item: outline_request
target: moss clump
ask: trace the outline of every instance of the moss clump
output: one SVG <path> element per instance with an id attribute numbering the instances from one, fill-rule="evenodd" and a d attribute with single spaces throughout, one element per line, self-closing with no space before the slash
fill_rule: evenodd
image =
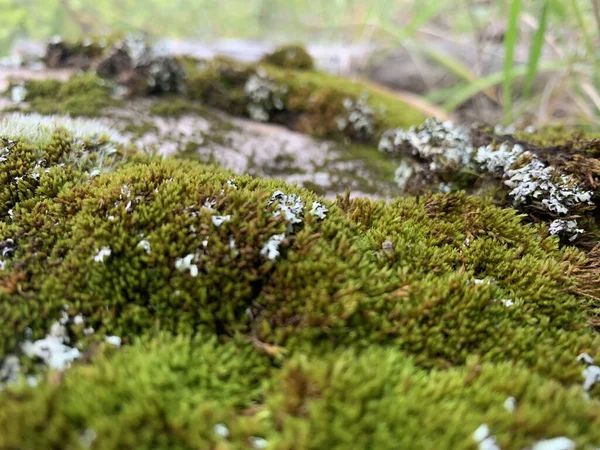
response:
<path id="1" fill-rule="evenodd" d="M 39 157 L 34 149 L 20 144 L 16 151 L 10 150 L 8 163 L 20 169 L 10 169 L 4 183 L 3 213 L 7 224 L 0 233 L 0 241 L 13 238 L 16 250 L 6 265 L 7 279 L 19 279 L 18 289 L 10 283 L 1 294 L 0 309 L 11 325 L 0 334 L 0 348 L 4 354 L 13 351 L 28 326 L 36 338 L 43 337 L 66 305 L 72 315 L 82 314 L 97 332 L 129 339 L 156 327 L 169 332 L 254 333 L 264 343 L 292 349 L 374 344 L 393 345 L 415 356 L 418 362 L 428 367 L 463 364 L 470 355 L 480 355 L 485 361 L 514 360 L 554 373 L 553 365 L 563 352 L 573 361 L 560 369 L 560 379 L 579 378 L 573 356 L 593 344 L 595 337 L 587 331 L 581 300 L 568 292 L 578 286 L 567 274 L 586 263 L 582 254 L 558 251 L 556 239 L 543 237 L 534 228 L 523 226 L 517 214 L 461 195 L 399 200 L 387 204 L 360 200 L 331 204 L 325 221 L 310 213 L 312 201 L 321 201 L 307 191 L 278 182 L 241 177 L 234 179 L 237 189 L 228 184 L 229 174 L 178 161 L 138 163 L 83 181 L 73 182 L 71 166 L 40 174 L 39 180 L 14 187 L 14 176 L 23 176 Z M 69 156 L 74 151 L 66 137 L 58 137 L 44 151 Z M 302 198 L 300 204 L 281 206 L 271 197 L 279 189 Z M 293 208 L 302 219 L 284 220 L 278 208 Z M 177 266 L 188 254 L 199 276 Z M 286 238 L 273 251 L 266 251 L 270 239 L 283 233 Z M 393 258 L 381 251 L 383 241 L 390 241 L 395 251 Z M 103 248 L 110 249 L 110 257 L 100 263 L 95 259 Z M 30 299 L 24 309 L 11 306 L 24 295 Z M 506 308 L 501 299 L 512 299 L 519 308 Z M 149 243 L 151 255 L 138 246 L 141 240 Z M 82 329 L 72 331 L 85 341 Z M 474 285 L 476 277 L 490 282 Z M 548 324 L 538 328 L 531 323 Z"/>
<path id="2" fill-rule="evenodd" d="M 567 389 L 553 381 L 511 364 L 478 364 L 473 360 L 469 366 L 440 371 L 423 371 L 397 350 L 374 348 L 360 354 L 350 349 L 318 359 L 297 354 L 278 368 L 243 341 L 220 343 L 213 338 L 162 337 L 142 340 L 109 356 L 97 355 L 93 364 L 72 369 L 58 382 L 44 381 L 36 388 L 24 387 L 0 394 L 0 447 L 18 449 L 67 448 L 124 449 L 162 448 L 194 449 L 201 448 L 346 449 L 395 449 L 399 447 L 415 449 L 476 449 L 474 433 L 484 423 L 500 448 L 529 448 L 540 440 L 558 437 L 570 438 L 580 448 L 594 447 L 600 440 L 598 403 L 590 400 L 578 389 Z M 505 406 L 512 397 L 514 412 Z"/>
<path id="3" fill-rule="evenodd" d="M 67 82 L 61 82 L 57 80 L 29 80 L 24 84 L 27 91 L 25 99 L 29 104 L 31 110 L 42 114 L 68 114 L 72 116 L 100 116 L 103 109 L 116 103 L 111 97 L 111 88 L 109 83 L 93 74 L 87 72 L 86 74 L 73 76 Z"/>
<path id="4" fill-rule="evenodd" d="M 460 193 L 381 202 L 341 197 L 330 203 L 303 189 L 277 181 L 240 176 L 194 163 L 132 155 L 109 141 L 73 138 L 61 130 L 42 142 L 2 140 L 0 150 L 0 250 L 1 258 L 0 299 L 0 374 L 13 373 L 3 363 L 19 358 L 22 375 L 43 375 L 43 364 L 26 350 L 39 338 L 59 336 L 82 353 L 66 373 L 50 372 L 36 389 L 13 384 L 0 394 L 0 448 L 75 447 L 92 440 L 94 448 L 198 448 L 217 446 L 247 447 L 266 443 L 275 448 L 341 448 L 392 448 L 400 442 L 419 448 L 473 448 L 472 432 L 482 423 L 488 424 L 499 443 L 519 448 L 563 433 L 584 446 L 597 441 L 597 403 L 585 398 L 577 355 L 585 351 L 595 357 L 600 340 L 589 326 L 589 303 L 581 293 L 590 267 L 584 254 L 573 248 L 562 249 L 543 227 L 524 225 L 518 213 Z M 507 396 L 516 397 L 519 410 L 511 415 L 501 407 Z M 119 336 L 124 348 L 110 352 L 105 336 Z"/>
<path id="5" fill-rule="evenodd" d="M 375 143 L 383 131 L 391 127 L 412 125 L 423 119 L 422 114 L 412 109 L 393 95 L 382 92 L 365 83 L 356 82 L 317 72 L 288 70 L 266 64 L 246 64 L 223 58 L 216 58 L 210 61 L 197 61 L 186 57 L 182 62 L 186 70 L 189 98 L 201 100 L 209 105 L 235 115 L 240 115 L 281 124 L 313 136 L 336 139 L 347 139 L 357 142 Z"/>
<path id="6" fill-rule="evenodd" d="M 261 383 L 266 380 L 271 364 L 268 356 L 258 354 L 249 342 L 239 341 L 220 345 L 212 336 L 182 337 L 177 338 L 162 336 L 154 340 L 144 339 L 117 352 L 111 358 L 109 349 L 98 348 L 93 366 L 82 366 L 74 369 L 57 387 L 45 381 L 35 389 L 24 389 L 4 395 L 0 392 L 4 407 L 0 413 L 0 448 L 30 449 L 55 448 L 82 448 L 86 446 L 99 449 L 134 448 L 209 448 L 220 440 L 214 430 L 215 424 L 228 423 L 233 436 L 240 441 L 256 421 L 235 416 L 245 408 L 249 408 L 261 399 Z M 238 430 L 231 421 L 240 422 Z"/>
<path id="7" fill-rule="evenodd" d="M 264 56 L 260 62 L 285 69 L 300 70 L 314 70 L 315 67 L 313 59 L 304 47 L 300 45 L 286 45 L 277 48 L 272 52 Z"/>

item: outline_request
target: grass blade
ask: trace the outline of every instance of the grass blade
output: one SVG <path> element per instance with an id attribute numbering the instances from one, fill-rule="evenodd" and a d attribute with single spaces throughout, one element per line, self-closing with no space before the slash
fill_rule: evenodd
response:
<path id="1" fill-rule="evenodd" d="M 478 77 L 466 66 L 459 60 L 434 49 L 434 48 L 416 43 L 417 44 L 413 46 L 434 60 L 453 74 L 458 78 L 470 82 L 474 82 L 478 80 Z M 484 89 L 483 93 L 493 101 L 497 101 L 498 100 L 492 89 Z"/>
<path id="2" fill-rule="evenodd" d="M 545 0 L 540 13 L 540 17 L 538 23 L 538 27 L 534 35 L 530 50 L 524 87 L 523 96 L 527 98 L 530 96 L 532 86 L 536 76 L 539 63 L 544 44 L 544 40 L 547 24 L 547 16 L 551 0 Z"/>
<path id="3" fill-rule="evenodd" d="M 503 105 L 505 114 L 510 114 L 512 97 L 512 80 L 514 61 L 514 52 L 519 32 L 519 17 L 521 10 L 521 0 L 512 0 L 509 15 L 507 28 L 505 36 L 505 57 L 503 69 Z"/>
<path id="4" fill-rule="evenodd" d="M 426 98 L 430 101 L 437 100 L 443 95 L 447 97 L 443 105 L 445 111 L 452 111 L 480 92 L 504 82 L 506 75 L 503 70 L 480 78 L 474 82 L 465 85 L 461 87 L 454 87 L 436 92 Z M 570 61 L 560 60 L 540 64 L 538 68 L 538 73 L 545 72 L 552 72 L 569 68 L 572 63 Z M 511 79 L 525 76 L 527 72 L 527 66 L 520 66 L 512 69 L 509 75 Z"/>

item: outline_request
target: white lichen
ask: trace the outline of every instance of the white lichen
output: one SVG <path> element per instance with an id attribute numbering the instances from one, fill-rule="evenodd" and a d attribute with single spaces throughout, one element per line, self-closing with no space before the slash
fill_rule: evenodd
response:
<path id="1" fill-rule="evenodd" d="M 205 200 L 202 206 L 202 208 L 207 210 L 209 211 L 213 211 L 216 205 L 216 201 L 212 199 L 209 199 Z"/>
<path id="2" fill-rule="evenodd" d="M 44 339 L 40 339 L 34 342 L 27 340 L 21 346 L 23 352 L 28 358 L 38 357 L 50 368 L 61 371 L 69 367 L 74 360 L 80 358 L 80 351 L 76 348 L 71 348 L 66 344 L 69 340 L 64 326 L 57 322 L 52 325 L 50 333 Z"/>
<path id="3" fill-rule="evenodd" d="M 438 186 L 438 191 L 445 194 L 452 192 L 452 190 L 453 190 L 451 185 L 447 183 L 440 183 Z"/>
<path id="4" fill-rule="evenodd" d="M 414 164 L 411 164 L 405 160 L 402 160 L 399 165 L 395 172 L 395 181 L 401 190 L 406 190 L 409 181 L 416 172 Z"/>
<path id="5" fill-rule="evenodd" d="M 363 94 L 357 99 L 345 98 L 342 103 L 345 110 L 343 115 L 336 118 L 336 123 L 339 131 L 346 133 L 349 132 L 359 139 L 366 140 L 371 138 L 375 131 L 375 111 L 367 102 L 368 98 L 368 94 Z"/>
<path id="6" fill-rule="evenodd" d="M 559 234 L 564 234 L 568 236 L 571 242 L 575 240 L 579 234 L 584 233 L 584 230 L 580 228 L 577 228 L 578 222 L 574 219 L 567 220 L 561 219 L 555 219 L 549 226 L 549 230 L 550 234 L 554 235 Z"/>
<path id="7" fill-rule="evenodd" d="M 247 106 L 247 111 L 251 119 L 259 121 L 268 121 L 272 112 L 276 110 L 282 110 L 284 107 L 282 96 L 285 92 L 285 88 L 281 87 L 271 80 L 266 72 L 263 68 L 259 68 L 255 74 L 250 75 L 244 86 L 244 92 L 250 101 Z"/>
<path id="8" fill-rule="evenodd" d="M 310 213 L 320 219 L 325 219 L 328 212 L 329 211 L 327 207 L 321 203 L 314 201 L 313 202 L 312 207 L 310 211 Z"/>
<path id="9" fill-rule="evenodd" d="M 97 434 L 94 430 L 90 428 L 86 428 L 80 436 L 80 442 L 84 448 L 91 448 L 93 443 L 97 437 Z"/>
<path id="10" fill-rule="evenodd" d="M 196 277 L 198 274 L 198 269 L 197 265 L 192 263 L 195 256 L 194 254 L 189 254 L 183 258 L 177 258 L 175 265 L 176 269 L 180 271 L 189 271 L 192 277 Z"/>
<path id="11" fill-rule="evenodd" d="M 138 243 L 136 247 L 139 248 L 141 248 L 146 254 L 150 255 L 151 253 L 151 245 L 149 241 L 145 239 L 143 239 Z"/>
<path id="12" fill-rule="evenodd" d="M 485 424 L 481 424 L 476 430 L 473 434 L 473 439 L 478 445 L 478 450 L 499 450 L 499 446 L 498 446 L 494 437 L 490 433 L 489 427 Z"/>
<path id="13" fill-rule="evenodd" d="M 574 450 L 576 446 L 574 441 L 566 437 L 557 437 L 555 438 L 549 439 L 536 442 L 532 447 L 531 450 Z"/>
<path id="14" fill-rule="evenodd" d="M 586 392 L 590 390 L 594 385 L 600 381 L 600 367 L 595 365 L 590 365 L 583 370 L 582 375 L 584 377 L 583 388 Z"/>
<path id="15" fill-rule="evenodd" d="M 121 338 L 118 336 L 113 336 L 105 336 L 105 340 L 107 343 L 116 347 L 120 347 L 122 342 Z"/>
<path id="16" fill-rule="evenodd" d="M 112 253 L 110 247 L 106 246 L 105 246 L 98 250 L 95 256 L 94 257 L 94 261 L 96 262 L 103 263 L 105 258 L 109 257 Z"/>
<path id="17" fill-rule="evenodd" d="M 268 442 L 263 438 L 251 436 L 249 440 L 253 448 L 257 450 L 262 450 L 268 447 Z"/>
<path id="18" fill-rule="evenodd" d="M 480 164 L 483 170 L 492 173 L 497 173 L 504 174 L 525 152 L 522 146 L 517 144 L 513 146 L 503 143 L 496 150 L 492 144 L 485 146 L 479 147 L 474 157 L 475 161 Z"/>
<path id="19" fill-rule="evenodd" d="M 514 301 L 511 299 L 501 299 L 500 301 L 502 302 L 505 307 L 509 308 L 514 305 Z"/>
<path id="20" fill-rule="evenodd" d="M 582 362 L 589 365 L 593 365 L 594 363 L 594 359 L 587 353 L 583 353 L 579 355 L 578 354 L 577 361 Z"/>
<path id="21" fill-rule="evenodd" d="M 217 227 L 221 226 L 224 222 L 232 220 L 231 219 L 231 215 L 222 216 L 214 215 L 211 218 L 214 225 Z"/>
<path id="22" fill-rule="evenodd" d="M 79 326 L 83 325 L 85 322 L 83 315 L 79 314 L 78 314 L 74 316 L 72 321 L 74 325 Z"/>
<path id="23" fill-rule="evenodd" d="M 232 253 L 233 251 L 233 253 L 236 258 L 239 254 L 239 251 L 236 246 L 236 242 L 234 237 L 230 235 L 229 240 L 229 248 Z"/>
<path id="24" fill-rule="evenodd" d="M 279 248 L 280 245 L 285 238 L 285 232 L 280 234 L 274 235 L 270 237 L 263 247 L 260 252 L 261 255 L 271 260 L 274 260 L 280 255 Z"/>
<path id="25" fill-rule="evenodd" d="M 223 438 L 225 438 L 229 437 L 230 432 L 227 426 L 221 423 L 217 424 L 213 427 L 213 429 L 214 433 L 219 436 Z"/>
<path id="26" fill-rule="evenodd" d="M 416 173 L 439 172 L 449 167 L 454 171 L 467 168 L 500 177 L 510 189 L 509 195 L 516 205 L 526 205 L 536 202 L 551 213 L 562 216 L 570 215 L 574 206 L 584 204 L 590 204 L 593 193 L 582 188 L 571 175 L 560 173 L 553 167 L 549 166 L 521 145 L 505 143 L 498 145 L 492 144 L 473 149 L 471 131 L 467 128 L 454 126 L 451 122 L 441 122 L 435 119 L 427 119 L 422 125 L 405 130 L 399 129 L 387 130 L 382 136 L 379 143 L 379 150 L 383 152 L 397 153 L 414 158 L 413 164 L 403 159 L 396 173 L 396 182 L 404 191 Z M 554 221 L 550 229 L 553 234 L 563 233 L 572 241 L 584 231 L 577 227 L 576 221 L 570 220 Z M 527 163 L 520 166 L 520 161 L 527 157 Z M 442 191 L 449 190 L 447 186 L 443 186 Z"/>
<path id="27" fill-rule="evenodd" d="M 541 202 L 548 210 L 556 214 L 565 215 L 569 213 L 569 208 L 578 203 L 590 203 L 592 192 L 581 189 L 572 177 L 564 174 L 556 176 L 554 168 L 547 166 L 537 158 L 533 158 L 531 162 L 520 168 L 507 170 L 506 174 L 508 178 L 504 183 L 512 189 L 509 194 L 517 204 L 529 203 L 534 199 Z"/>
<path id="28" fill-rule="evenodd" d="M 2 363 L 0 367 L 0 386 L 3 384 L 9 384 L 16 383 L 19 379 L 19 375 L 21 370 L 19 358 L 15 355 L 7 355 Z"/>
<path id="29" fill-rule="evenodd" d="M 9 238 L 2 241 L 0 241 L 0 255 L 4 258 L 9 257 L 13 255 L 16 249 L 16 245 L 14 240 L 11 238 Z"/>
<path id="30" fill-rule="evenodd" d="M 408 156 L 412 156 L 428 162 L 429 169 L 433 171 L 439 170 L 450 164 L 458 168 L 470 165 L 473 154 L 473 148 L 471 142 L 471 136 L 468 128 L 454 125 L 451 121 L 441 122 L 436 119 L 428 118 L 422 125 L 405 130 L 401 129 L 388 130 L 382 136 L 379 143 L 379 150 L 383 152 L 400 153 Z"/>
<path id="31" fill-rule="evenodd" d="M 27 90 L 24 86 L 18 85 L 11 87 L 10 97 L 11 99 L 14 103 L 22 103 L 25 99 L 27 95 Z"/>
<path id="32" fill-rule="evenodd" d="M 275 216 L 283 215 L 291 227 L 296 224 L 302 223 L 303 213 L 305 204 L 296 194 L 286 195 L 281 191 L 277 190 L 272 196 L 267 205 L 277 204 L 276 211 L 272 214 Z"/>
<path id="33" fill-rule="evenodd" d="M 506 399 L 503 405 L 506 410 L 511 413 L 515 411 L 517 407 L 517 402 L 516 398 L 511 396 Z"/>

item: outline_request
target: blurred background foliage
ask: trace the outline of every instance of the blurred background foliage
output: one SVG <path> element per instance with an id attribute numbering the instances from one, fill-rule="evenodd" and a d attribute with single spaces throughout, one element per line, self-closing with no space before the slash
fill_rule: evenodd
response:
<path id="1" fill-rule="evenodd" d="M 459 82 L 444 87 L 434 86 L 422 95 L 425 100 L 451 113 L 478 95 L 484 95 L 500 108 L 504 122 L 511 123 L 514 119 L 528 115 L 543 123 L 556 119 L 597 128 L 600 121 L 600 62 L 599 58 L 600 0 L 190 0 L 0 0 L 0 54 L 7 54 L 15 39 L 46 39 L 57 34 L 67 39 L 130 32 L 143 32 L 155 38 L 193 39 L 205 42 L 231 38 L 278 42 L 329 43 L 333 42 L 354 45 L 360 43 L 376 43 L 379 48 L 402 48 L 418 58 L 425 55 L 457 77 Z M 471 42 L 475 52 L 496 51 L 502 59 L 501 67 L 487 72 L 445 51 L 425 44 L 432 37 L 452 42 Z M 570 108 L 559 108 L 568 103 Z"/>

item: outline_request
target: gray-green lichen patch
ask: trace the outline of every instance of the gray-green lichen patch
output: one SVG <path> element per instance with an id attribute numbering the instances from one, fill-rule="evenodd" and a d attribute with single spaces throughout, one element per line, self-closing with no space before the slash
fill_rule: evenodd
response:
<path id="1" fill-rule="evenodd" d="M 583 145 L 588 147 L 579 152 L 570 144 L 547 146 L 531 144 L 527 140 L 529 135 L 535 136 L 532 129 L 516 138 L 497 128 L 493 132 L 481 127 L 465 127 L 429 119 L 423 125 L 405 130 L 391 130 L 385 133 L 379 143 L 379 151 L 399 154 L 405 156 L 395 173 L 398 186 L 406 190 L 433 189 L 441 190 L 466 189 L 472 192 L 482 187 L 503 198 L 505 203 L 527 212 L 534 219 L 548 221 L 550 234 L 558 234 L 572 242 L 586 232 L 585 228 L 577 225 L 580 218 L 593 218 L 598 198 L 596 187 L 600 176 L 600 163 L 597 150 L 597 141 L 591 138 Z M 587 223 L 588 240 L 593 244 L 597 226 Z"/>

